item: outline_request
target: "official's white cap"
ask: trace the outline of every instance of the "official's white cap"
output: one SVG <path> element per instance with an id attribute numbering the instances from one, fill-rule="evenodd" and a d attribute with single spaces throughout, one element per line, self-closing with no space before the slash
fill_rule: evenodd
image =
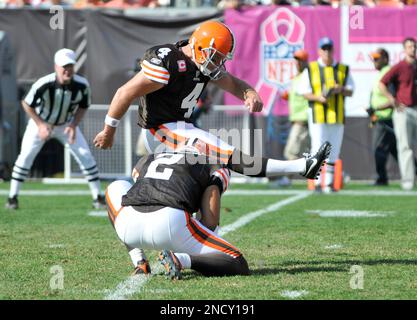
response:
<path id="1" fill-rule="evenodd" d="M 54 60 L 55 64 L 62 67 L 69 64 L 75 64 L 76 62 L 76 55 L 74 51 L 66 48 L 64 48 L 59 50 L 55 53 Z"/>

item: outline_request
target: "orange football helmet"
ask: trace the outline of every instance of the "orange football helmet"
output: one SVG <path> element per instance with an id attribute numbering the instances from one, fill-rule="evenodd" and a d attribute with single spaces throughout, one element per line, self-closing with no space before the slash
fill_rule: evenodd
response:
<path id="1" fill-rule="evenodd" d="M 225 71 L 224 64 L 227 60 L 232 60 L 235 46 L 234 35 L 230 29 L 223 23 L 216 21 L 208 21 L 201 24 L 192 34 L 189 41 L 192 49 L 193 59 L 199 66 L 201 71 L 204 75 L 208 76 L 213 80 L 219 79 L 224 71 Z"/>

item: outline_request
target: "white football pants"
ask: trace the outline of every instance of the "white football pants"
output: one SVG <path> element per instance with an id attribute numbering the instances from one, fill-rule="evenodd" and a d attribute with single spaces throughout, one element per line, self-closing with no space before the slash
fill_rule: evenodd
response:
<path id="1" fill-rule="evenodd" d="M 313 123 L 313 117 L 312 110 L 313 109 L 309 108 L 308 113 L 308 118 L 309 122 L 308 124 L 311 141 L 311 153 L 317 152 L 321 145 L 326 141 L 330 142 L 332 146 L 330 154 L 327 162 L 334 165 L 339 158 L 341 148 L 343 139 L 344 129 L 344 124 L 321 124 Z M 331 185 L 333 182 L 333 174 L 326 174 L 325 181 L 325 185 Z M 320 185 L 322 176 L 320 175 L 318 180 L 315 181 L 316 185 Z"/>
<path id="2" fill-rule="evenodd" d="M 235 147 L 226 143 L 213 134 L 210 133 L 196 127 L 191 123 L 187 123 L 183 121 L 167 123 L 159 126 L 157 130 L 151 129 L 145 129 L 145 147 L 149 153 L 158 153 L 166 151 L 172 151 L 182 145 L 193 146 L 200 150 L 201 153 L 220 159 L 222 163 L 227 163 L 235 148 Z M 239 140 L 235 142 L 241 144 L 240 136 L 238 137 L 232 137 L 233 140 Z"/>
<path id="3" fill-rule="evenodd" d="M 185 253 L 191 255 L 198 255 L 210 253 L 224 253 L 236 258 L 241 255 L 240 251 L 223 239 L 219 237 L 196 220 L 188 213 L 183 210 L 166 207 L 153 212 L 139 212 L 130 206 L 124 207 L 121 206 L 122 198 L 132 186 L 128 181 L 118 180 L 110 184 L 106 190 L 106 196 L 109 217 L 114 226 L 119 239 L 130 248 L 137 248 L 159 250 L 170 250 L 176 253 Z"/>

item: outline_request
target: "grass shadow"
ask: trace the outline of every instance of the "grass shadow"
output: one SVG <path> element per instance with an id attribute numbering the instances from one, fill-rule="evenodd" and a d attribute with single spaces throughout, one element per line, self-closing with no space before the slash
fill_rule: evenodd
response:
<path id="1" fill-rule="evenodd" d="M 264 267 L 256 268 L 251 270 L 251 275 L 264 275 L 285 273 L 290 274 L 317 272 L 348 272 L 352 265 L 368 266 L 383 265 L 413 265 L 417 266 L 417 259 L 362 259 L 351 259 L 349 260 L 344 260 L 332 261 L 324 260 L 302 261 L 299 260 L 295 261 L 289 261 L 281 263 L 279 265 L 268 267 Z"/>

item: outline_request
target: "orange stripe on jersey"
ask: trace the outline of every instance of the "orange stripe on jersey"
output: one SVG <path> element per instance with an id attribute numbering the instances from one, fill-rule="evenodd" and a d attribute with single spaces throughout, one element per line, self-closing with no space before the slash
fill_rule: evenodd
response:
<path id="1" fill-rule="evenodd" d="M 223 178 L 225 185 L 224 190 L 225 192 L 228 187 L 228 180 L 226 176 L 223 172 L 223 169 L 221 169 L 216 172 L 220 173 Z"/>
<path id="2" fill-rule="evenodd" d="M 165 75 L 170 75 L 168 71 L 161 70 L 154 68 L 150 67 L 150 66 L 143 63 L 142 66 L 145 69 L 149 69 L 151 71 Z"/>
<path id="3" fill-rule="evenodd" d="M 146 76 L 155 78 L 165 81 L 163 82 L 168 82 L 169 79 L 166 78 L 162 76 L 158 76 L 153 74 L 147 73 L 145 70 L 144 73 Z"/>
<path id="4" fill-rule="evenodd" d="M 232 246 L 228 243 L 219 238 L 216 237 L 203 229 L 196 223 L 191 219 L 189 214 L 185 211 L 187 223 L 187 227 L 194 238 L 199 242 L 206 246 L 213 248 L 229 255 L 235 258 L 239 257 L 241 254 L 238 249 Z"/>

